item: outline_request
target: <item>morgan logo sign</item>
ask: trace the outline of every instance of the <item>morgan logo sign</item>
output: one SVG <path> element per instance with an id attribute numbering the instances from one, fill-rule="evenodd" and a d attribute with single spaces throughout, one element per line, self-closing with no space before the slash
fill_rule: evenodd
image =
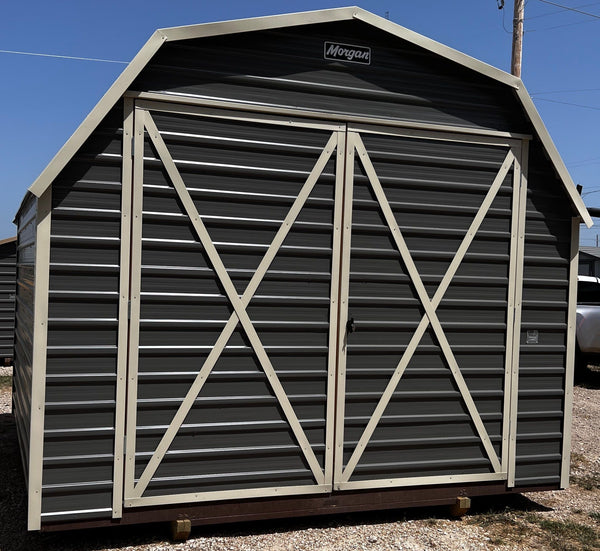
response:
<path id="1" fill-rule="evenodd" d="M 350 62 L 370 65 L 371 61 L 371 48 L 331 42 L 325 42 L 324 47 L 324 59 Z"/>

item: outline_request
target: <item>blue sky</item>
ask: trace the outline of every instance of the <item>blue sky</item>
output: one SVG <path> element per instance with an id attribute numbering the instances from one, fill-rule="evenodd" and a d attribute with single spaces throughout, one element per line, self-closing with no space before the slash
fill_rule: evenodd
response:
<path id="1" fill-rule="evenodd" d="M 575 182 L 584 186 L 584 199 L 588 206 L 600 207 L 600 57 L 600 1 L 558 0 L 554 3 L 597 15 L 593 17 L 551 5 L 547 0 L 527 0 L 524 44 L 523 79 Z M 2 2 L 3 33 L 0 39 L 0 50 L 6 50 L 123 61 L 130 61 L 156 28 L 344 6 L 351 2 L 289 0 L 285 3 L 272 1 L 248 2 L 229 0 L 214 1 L 163 0 L 43 1 L 34 0 L 27 2 Z M 30 56 L 0 52 L 0 239 L 16 234 L 12 221 L 26 190 L 124 68 L 124 64 Z M 390 1 L 366 0 L 357 5 L 397 23 L 506 71 L 510 71 L 512 12 L 512 0 L 506 0 L 505 10 L 498 10 L 497 0 L 460 0 L 456 2 L 437 0 Z M 582 244 L 594 245 L 600 226 L 582 232 Z"/>

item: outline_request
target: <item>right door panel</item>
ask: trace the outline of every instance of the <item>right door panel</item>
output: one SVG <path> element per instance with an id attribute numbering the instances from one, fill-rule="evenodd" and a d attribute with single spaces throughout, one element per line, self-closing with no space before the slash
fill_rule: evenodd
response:
<path id="1" fill-rule="evenodd" d="M 495 143 L 491 140 L 408 135 L 357 129 L 348 133 L 348 156 L 346 174 L 339 352 L 335 488 L 346 489 L 506 479 L 507 475 L 509 374 L 511 355 L 516 259 L 512 252 L 519 198 L 512 180 L 520 180 L 518 143 Z"/>

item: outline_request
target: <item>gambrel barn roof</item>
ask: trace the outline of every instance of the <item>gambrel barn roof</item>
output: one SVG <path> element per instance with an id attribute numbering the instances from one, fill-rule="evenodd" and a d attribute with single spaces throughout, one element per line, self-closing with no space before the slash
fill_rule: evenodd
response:
<path id="1" fill-rule="evenodd" d="M 315 11 L 161 29 L 155 32 L 74 133 L 31 186 L 28 191 L 39 197 L 82 145 L 103 118 L 130 87 L 149 62 L 166 43 L 273 29 L 281 29 L 304 25 L 355 20 L 362 21 L 375 29 L 383 31 L 491 79 L 513 91 L 541 142 L 576 211 L 589 228 L 593 223 L 562 159 L 521 79 L 362 9 L 356 6 Z"/>

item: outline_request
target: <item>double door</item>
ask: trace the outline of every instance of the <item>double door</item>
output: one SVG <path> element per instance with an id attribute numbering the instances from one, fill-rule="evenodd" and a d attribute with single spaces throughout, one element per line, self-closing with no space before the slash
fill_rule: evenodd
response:
<path id="1" fill-rule="evenodd" d="M 133 136 L 132 193 L 127 379 L 127 406 L 121 431 L 126 434 L 123 497 L 125 507 L 323 492 L 352 489 L 507 479 L 510 466 L 511 381 L 520 201 L 520 143 L 502 138 L 331 122 L 138 100 L 127 124 Z"/>

